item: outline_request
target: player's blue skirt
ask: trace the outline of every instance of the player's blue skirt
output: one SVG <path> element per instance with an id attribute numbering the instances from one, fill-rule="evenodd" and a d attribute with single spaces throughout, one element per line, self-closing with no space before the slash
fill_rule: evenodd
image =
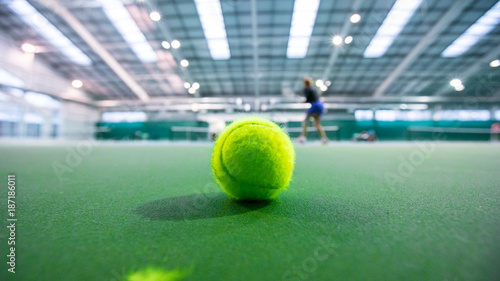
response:
<path id="1" fill-rule="evenodd" d="M 311 107 L 308 109 L 306 113 L 309 114 L 315 114 L 322 115 L 324 111 L 324 106 L 323 102 L 319 101 L 318 101 L 311 103 Z"/>

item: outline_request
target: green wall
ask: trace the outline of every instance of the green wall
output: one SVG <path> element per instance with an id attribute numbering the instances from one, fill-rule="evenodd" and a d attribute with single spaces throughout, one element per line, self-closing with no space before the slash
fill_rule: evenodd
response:
<path id="1" fill-rule="evenodd" d="M 341 129 L 338 133 L 334 132 L 327 132 L 328 137 L 332 140 L 336 140 L 339 136 L 341 140 L 350 140 L 354 133 L 359 133 L 365 130 L 374 129 L 379 140 L 393 141 L 396 140 L 416 140 L 445 140 L 449 141 L 458 140 L 469 140 L 486 141 L 490 139 L 490 134 L 478 134 L 444 133 L 439 135 L 425 132 L 413 132 L 409 135 L 407 128 L 411 126 L 427 127 L 460 128 L 484 128 L 489 129 L 493 121 L 429 121 L 411 122 L 405 121 L 383 122 L 374 120 L 370 121 L 342 120 L 326 120 L 322 121 L 322 126 L 337 126 Z M 108 132 L 100 132 L 95 135 L 99 139 L 125 140 L 142 139 L 142 137 L 135 136 L 136 131 L 148 134 L 147 139 L 156 140 L 208 140 L 209 138 L 206 133 L 191 133 L 188 135 L 184 132 L 173 132 L 169 129 L 173 126 L 202 127 L 208 127 L 208 123 L 197 121 L 166 121 L 162 122 L 113 123 L 96 123 L 97 128 L 106 128 Z M 308 140 L 320 139 L 318 134 L 315 130 L 308 133 Z M 301 126 L 301 122 L 290 122 L 286 125 L 290 128 Z M 292 138 L 298 137 L 299 133 L 289 133 Z"/>
<path id="2" fill-rule="evenodd" d="M 325 120 L 321 122 L 323 126 L 339 126 L 340 130 L 339 134 L 341 140 L 347 140 L 351 139 L 354 133 L 359 133 L 365 130 L 374 129 L 379 140 L 409 140 L 410 138 L 407 128 L 411 126 L 426 127 L 461 128 L 484 128 L 489 129 L 492 123 L 497 121 L 419 121 L 415 122 L 405 121 L 401 121 L 385 122 L 372 120 L 370 121 L 343 120 Z M 472 134 L 450 133 L 444 133 L 439 136 L 435 134 L 422 132 L 411 132 L 411 140 L 441 140 L 480 140 L 485 141 L 490 139 L 490 134 Z M 316 131 L 308 132 L 308 139 L 319 139 L 319 135 Z M 302 122 L 289 122 L 287 127 L 300 127 Z M 327 132 L 329 139 L 335 139 L 336 135 L 332 132 Z M 297 137 L 300 133 L 290 133 L 292 138 Z"/>

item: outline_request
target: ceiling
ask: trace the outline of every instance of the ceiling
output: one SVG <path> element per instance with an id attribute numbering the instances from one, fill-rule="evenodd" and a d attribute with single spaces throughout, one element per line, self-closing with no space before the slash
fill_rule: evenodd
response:
<path id="1" fill-rule="evenodd" d="M 331 81 L 331 86 L 322 94 L 327 97 L 345 96 L 350 97 L 391 96 L 397 97 L 420 96 L 500 96 L 500 68 L 489 67 L 490 58 L 500 59 L 500 29 L 498 25 L 463 55 L 453 58 L 444 58 L 440 55 L 446 48 L 497 2 L 491 0 L 463 1 L 463 9 L 454 9 L 459 1 L 443 0 L 427 0 L 423 2 L 384 55 L 379 58 L 364 58 L 363 53 L 394 4 L 394 0 L 363 0 L 345 1 L 321 0 L 306 57 L 299 59 L 290 59 L 286 57 L 294 4 L 294 0 L 244 0 L 220 0 L 231 56 L 229 60 L 215 60 L 211 58 L 194 0 L 168 0 L 124 1 L 126 8 L 156 53 L 159 61 L 151 63 L 142 62 L 105 14 L 100 1 L 60 0 L 56 4 L 66 9 L 98 42 L 151 98 L 193 98 L 184 87 L 184 82 L 201 84 L 196 97 L 278 96 L 292 96 L 300 91 L 302 78 L 307 76 Z M 0 0 L 0 29 L 6 33 L 20 46 L 24 41 L 41 47 L 42 51 L 36 54 L 62 75 L 71 79 L 81 79 L 84 83 L 84 90 L 96 100 L 139 100 L 138 95 L 95 49 L 75 29 L 65 16 L 48 4 L 53 0 L 28 2 L 34 7 L 93 61 L 90 66 L 76 65 L 20 19 L 8 6 L 10 0 Z M 353 36 L 353 43 L 334 46 L 331 40 L 333 35 Z M 181 48 L 165 50 L 161 45 L 161 41 L 174 39 L 181 41 Z M 452 78 L 462 78 L 465 90 L 458 92 L 448 85 Z M 449 23 L 433 37 L 430 33 L 445 16 Z M 353 13 L 359 13 L 363 19 L 354 25 L 348 20 Z M 157 22 L 151 21 L 149 13 L 157 10 L 163 18 Z M 252 27 L 252 3 L 256 4 L 254 12 L 257 30 Z M 179 65 L 182 59 L 189 60 L 189 66 L 185 68 Z M 259 45 L 254 48 L 254 35 Z"/>

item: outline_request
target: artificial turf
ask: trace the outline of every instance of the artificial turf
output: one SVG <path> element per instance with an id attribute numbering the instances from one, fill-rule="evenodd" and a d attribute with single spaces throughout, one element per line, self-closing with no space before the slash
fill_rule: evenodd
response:
<path id="1" fill-rule="evenodd" d="M 3 226 L 0 238 L 3 260 L 0 280 L 124 280 L 127 273 L 150 267 L 186 270 L 190 272 L 184 280 L 500 280 L 500 145 L 467 143 L 429 143 L 421 154 L 423 143 L 362 145 L 348 144 L 324 146 L 298 146 L 296 167 L 291 187 L 271 203 L 234 202 L 219 191 L 210 173 L 210 145 L 111 145 L 93 144 L 81 157 L 80 163 L 70 156 L 77 146 L 0 146 L 1 209 L 6 219 L 7 174 L 15 172 L 17 184 L 16 274 L 7 273 L 7 230 Z"/>

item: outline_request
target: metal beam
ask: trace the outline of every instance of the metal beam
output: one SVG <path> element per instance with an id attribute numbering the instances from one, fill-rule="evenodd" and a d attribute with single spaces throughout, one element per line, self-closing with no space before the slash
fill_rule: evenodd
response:
<path id="1" fill-rule="evenodd" d="M 474 0 L 460 0 L 455 2 L 432 28 L 407 55 L 394 70 L 380 85 L 375 91 L 373 95 L 375 97 L 379 97 L 383 95 L 387 89 L 403 72 L 413 61 L 417 59 L 422 52 L 433 42 L 437 39 L 440 33 L 450 25 L 455 18 L 461 14 L 461 12 Z"/>
<path id="2" fill-rule="evenodd" d="M 338 57 L 340 50 L 340 46 L 334 46 L 330 56 L 326 67 L 321 77 L 322 81 L 328 80 L 331 71 Z M 348 35 L 349 32 L 352 25 L 349 19 L 343 24 L 343 25 L 339 35 L 343 38 Z M 355 0 L 352 7 L 353 11 L 357 11 L 361 5 L 363 0 Z"/>
<path id="3" fill-rule="evenodd" d="M 142 100 L 148 100 L 149 98 L 148 94 L 117 61 L 97 40 L 84 26 L 81 22 L 77 19 L 63 6 L 56 0 L 47 0 L 45 3 L 47 7 L 62 18 L 92 49 L 120 78 L 132 91 L 135 94 Z"/>
<path id="4" fill-rule="evenodd" d="M 258 112 L 260 110 L 259 99 L 260 92 L 259 75 L 259 55 L 258 51 L 259 47 L 258 34 L 258 30 L 257 7 L 257 0 L 251 0 L 251 10 L 252 26 L 253 60 L 253 68 L 254 82 L 255 108 Z"/>
<path id="5" fill-rule="evenodd" d="M 406 97 L 394 96 L 385 96 L 376 98 L 372 97 L 356 97 L 344 96 L 330 97 L 327 96 L 323 98 L 326 103 L 355 104 L 399 103 L 412 104 L 468 103 L 471 99 L 467 97 L 441 96 L 410 96 Z M 194 98 L 182 98 L 178 97 L 162 98 L 152 98 L 148 101 L 132 100 L 109 100 L 95 101 L 95 107 L 111 108 L 121 106 L 136 106 L 145 105 L 166 106 L 179 104 L 196 103 L 208 104 L 213 103 L 221 104 L 226 103 L 235 104 L 238 98 L 242 99 L 244 104 L 252 101 L 255 97 L 250 96 L 230 97 L 216 97 Z M 270 104 L 287 103 L 297 103 L 296 97 L 272 96 L 267 96 L 261 98 Z M 500 96 L 496 97 L 478 97 L 476 102 L 483 103 L 500 103 Z"/>

